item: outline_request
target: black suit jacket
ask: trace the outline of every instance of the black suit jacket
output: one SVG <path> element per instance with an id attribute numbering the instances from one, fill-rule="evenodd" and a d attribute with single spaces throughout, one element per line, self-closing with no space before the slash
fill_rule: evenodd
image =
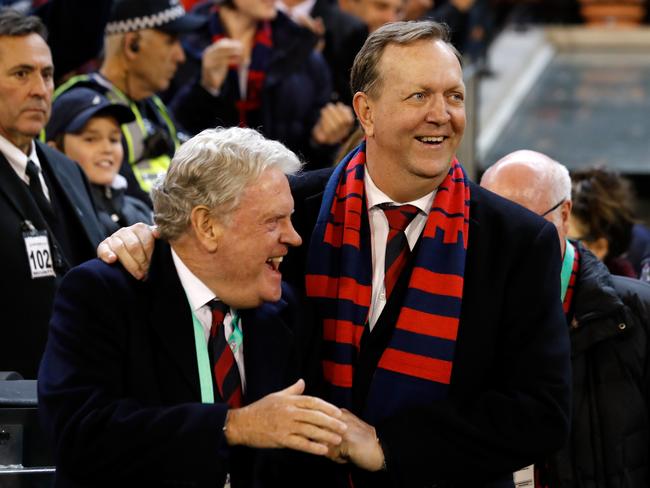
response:
<path id="1" fill-rule="evenodd" d="M 403 412 L 376 426 L 386 457 L 388 471 L 375 476 L 359 476 L 356 487 L 400 487 L 448 486 L 468 488 L 487 487 L 512 487 L 512 472 L 559 449 L 567 438 L 569 422 L 570 386 L 569 339 L 559 297 L 560 248 L 556 230 L 552 225 L 522 207 L 495 195 L 471 183 L 469 238 L 460 325 L 448 399 Z M 294 226 L 303 237 L 304 245 L 285 260 L 285 275 L 300 285 L 311 234 L 321 202 L 323 187 L 332 169 L 294 177 L 291 181 L 295 201 Z"/>
<path id="2" fill-rule="evenodd" d="M 38 230 L 46 229 L 46 224 L 27 186 L 17 175 L 4 156 L 0 153 L 0 250 L 3 262 L 1 280 L 0 308 L 2 315 L 0 322 L 0 370 L 18 371 L 26 378 L 35 379 L 47 335 L 47 329 L 57 282 L 53 277 L 32 279 L 22 232 L 22 223 L 29 219 Z M 57 188 L 59 197 L 71 210 L 67 217 L 74 220 L 80 234 L 69 237 L 78 241 L 80 248 L 85 249 L 81 260 L 70 264 L 75 265 L 94 256 L 96 247 L 103 238 L 91 198 L 87 181 L 80 167 L 60 153 L 36 141 L 36 149 L 40 163 L 50 174 Z"/>
<path id="3" fill-rule="evenodd" d="M 58 486 L 222 486 L 227 471 L 231 473 L 234 487 L 265 486 L 262 480 L 275 480 L 282 469 L 283 451 L 256 451 L 245 448 L 228 449 L 222 429 L 228 408 L 215 394 L 215 404 L 201 403 L 191 310 L 174 266 L 169 245 L 161 241 L 156 245 L 148 279 L 143 282 L 135 280 L 123 268 L 92 260 L 70 271 L 63 281 L 55 302 L 50 334 L 39 375 L 39 406 L 42 423 L 53 436 Z M 241 312 L 247 389 L 243 402 L 249 403 L 291 384 L 298 378 L 301 335 L 295 306 L 288 306 L 291 297 L 286 287 L 280 302 Z"/>

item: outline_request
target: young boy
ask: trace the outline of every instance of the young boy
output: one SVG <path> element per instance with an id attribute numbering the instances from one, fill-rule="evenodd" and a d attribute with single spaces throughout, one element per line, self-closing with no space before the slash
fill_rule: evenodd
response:
<path id="1" fill-rule="evenodd" d="M 64 93 L 55 100 L 52 109 L 52 116 L 46 128 L 46 138 L 49 145 L 56 148 L 78 163 L 82 168 L 91 184 L 92 195 L 104 230 L 108 236 L 121 227 L 131 225 L 138 222 L 152 223 L 151 209 L 144 203 L 125 194 L 127 180 L 118 173 L 123 160 L 122 134 L 119 125 L 134 121 L 134 115 L 128 107 L 110 102 L 105 96 L 86 88 L 75 88 Z"/>

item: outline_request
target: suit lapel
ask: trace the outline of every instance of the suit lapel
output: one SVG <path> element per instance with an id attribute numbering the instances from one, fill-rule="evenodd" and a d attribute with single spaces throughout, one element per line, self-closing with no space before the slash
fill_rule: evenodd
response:
<path id="1" fill-rule="evenodd" d="M 272 304 L 266 304 L 256 309 L 241 311 L 241 320 L 244 337 L 244 357 L 246 380 L 246 387 L 245 402 L 250 403 L 270 393 L 286 386 L 288 365 L 291 359 L 291 353 L 295 339 L 292 332 L 279 314 L 280 310 L 286 306 L 286 302 L 282 301 Z"/>
<path id="2" fill-rule="evenodd" d="M 58 164 L 57 159 L 66 157 L 36 141 L 36 148 L 40 163 L 48 168 L 50 174 L 60 190 L 57 194 L 59 199 L 69 205 L 92 246 L 97 246 L 104 236 L 99 226 L 96 213 L 93 207 L 89 189 L 81 171 L 72 165 L 70 169 L 78 171 L 78 178 L 74 178 L 64 164 Z M 69 161 L 70 164 L 75 165 L 76 163 Z M 78 187 L 83 183 L 83 189 Z"/>
<path id="3" fill-rule="evenodd" d="M 46 229 L 46 224 L 34 200 L 31 196 L 28 186 L 20 179 L 2 153 L 0 153 L 0 194 L 7 200 L 9 204 L 23 220 L 29 220 L 39 229 Z"/>
<path id="4" fill-rule="evenodd" d="M 166 242 L 158 241 L 153 256 L 148 279 L 152 283 L 149 315 L 152 334 L 158 336 L 169 357 L 186 381 L 197 401 L 201 398 L 194 332 L 191 310 L 184 290 L 180 282 L 172 259 L 170 246 Z"/>

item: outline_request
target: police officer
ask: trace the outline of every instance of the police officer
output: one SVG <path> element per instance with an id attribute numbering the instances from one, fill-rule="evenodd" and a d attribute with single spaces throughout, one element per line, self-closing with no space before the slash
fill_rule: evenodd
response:
<path id="1" fill-rule="evenodd" d="M 85 86 L 103 94 L 114 103 L 121 103 L 129 107 L 135 116 L 135 121 L 121 125 L 124 136 L 125 158 L 121 171 L 129 183 L 128 193 L 150 203 L 148 193 L 153 183 L 160 174 L 165 174 L 176 148 L 186 138 L 179 130 L 166 106 L 156 94 L 166 90 L 179 65 L 185 61 L 185 55 L 179 39 L 180 34 L 196 29 L 204 22 L 201 17 L 186 14 L 182 5 L 176 0 L 143 0 L 136 2 L 124 0 L 118 0 L 114 3 L 105 32 L 105 59 L 99 72 L 72 78 L 56 90 L 55 97 L 74 86 Z"/>

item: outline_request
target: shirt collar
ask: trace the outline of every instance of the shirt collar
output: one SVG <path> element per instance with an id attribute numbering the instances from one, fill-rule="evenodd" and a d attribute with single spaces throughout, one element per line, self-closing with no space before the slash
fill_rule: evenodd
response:
<path id="1" fill-rule="evenodd" d="M 178 275 L 192 309 L 195 312 L 212 300 L 218 297 L 211 291 L 183 262 L 172 247 L 171 249 L 172 257 Z"/>
<path id="2" fill-rule="evenodd" d="M 40 169 L 41 167 L 35 148 L 35 144 L 33 140 L 31 142 L 29 155 L 24 154 L 23 152 L 7 139 L 0 135 L 0 151 L 5 157 L 11 166 L 22 179 L 25 179 L 26 168 L 28 160 L 32 160 Z"/>
<path id="3" fill-rule="evenodd" d="M 426 215 L 429 214 L 436 192 L 435 190 L 414 201 L 398 203 L 395 202 L 378 188 L 370 176 L 366 166 L 364 174 L 364 183 L 368 209 L 370 210 L 379 205 L 387 203 L 398 205 L 410 204 L 416 207 Z"/>

